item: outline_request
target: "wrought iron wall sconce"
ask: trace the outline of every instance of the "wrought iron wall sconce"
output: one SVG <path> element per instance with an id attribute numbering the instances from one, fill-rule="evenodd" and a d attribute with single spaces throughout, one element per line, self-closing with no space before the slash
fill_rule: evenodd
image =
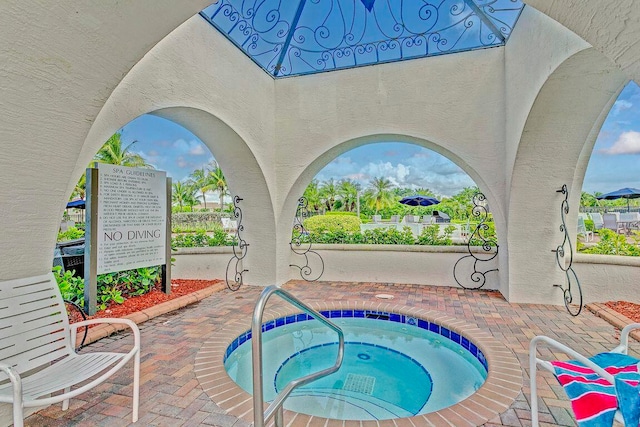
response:
<path id="1" fill-rule="evenodd" d="M 305 261 L 304 265 L 290 264 L 290 267 L 295 267 L 299 269 L 301 277 L 306 281 L 312 282 L 320 279 L 324 271 L 324 261 L 320 254 L 310 248 L 313 246 L 309 239 L 309 234 L 303 224 L 304 220 L 309 216 L 308 209 L 308 202 L 305 197 L 299 197 L 293 229 L 294 235 L 290 243 L 291 250 L 297 255 L 303 256 Z M 314 272 L 310 263 L 310 257 L 315 258 L 319 261 L 319 271 Z"/>
<path id="2" fill-rule="evenodd" d="M 467 243 L 467 250 L 468 254 L 459 259 L 455 264 L 453 270 L 454 278 L 458 285 L 465 289 L 481 289 L 487 282 L 486 274 L 499 270 L 495 269 L 482 270 L 477 267 L 483 263 L 488 262 L 497 257 L 499 248 L 496 239 L 492 236 L 487 238 L 486 233 L 489 229 L 488 220 L 488 211 L 486 207 L 486 196 L 482 193 L 476 193 L 472 199 L 474 206 L 472 210 L 472 216 L 480 221 L 472 233 L 469 236 Z M 472 261 L 473 270 L 469 276 L 463 276 L 462 270 L 462 266 L 467 264 Z M 471 251 L 472 246 L 481 246 L 484 252 L 479 253 Z"/>
<path id="3" fill-rule="evenodd" d="M 555 252 L 556 260 L 559 268 L 565 273 L 566 279 L 565 285 L 561 285 L 555 284 L 554 287 L 560 288 L 563 292 L 564 303 L 567 310 L 572 316 L 578 316 L 582 310 L 583 300 L 581 286 L 578 277 L 572 267 L 573 257 L 573 249 L 566 224 L 566 216 L 569 212 L 568 191 L 567 186 L 565 183 L 560 190 L 556 190 L 557 193 L 561 193 L 565 196 L 561 206 L 561 219 L 562 223 L 559 228 L 564 235 L 563 243 L 551 252 Z M 565 245 L 568 245 L 568 250 L 569 258 L 567 263 L 565 259 Z"/>
<path id="4" fill-rule="evenodd" d="M 245 258 L 249 244 L 241 237 L 241 233 L 244 229 L 242 222 L 243 217 L 241 209 L 238 204 L 243 199 L 236 195 L 233 200 L 234 206 L 234 210 L 233 214 L 236 219 L 237 223 L 235 235 L 236 245 L 232 246 L 233 250 L 233 256 L 229 261 L 227 265 L 225 277 L 226 283 L 228 288 L 233 291 L 237 291 L 243 284 L 243 274 L 249 270 L 247 269 L 243 269 L 240 262 Z M 229 278 L 231 267 L 233 265 L 234 270 L 232 279 Z"/>

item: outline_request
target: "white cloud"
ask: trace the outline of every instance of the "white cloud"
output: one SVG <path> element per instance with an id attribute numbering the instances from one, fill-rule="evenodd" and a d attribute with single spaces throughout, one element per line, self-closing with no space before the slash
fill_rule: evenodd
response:
<path id="1" fill-rule="evenodd" d="M 202 155 L 206 154 L 206 152 L 203 145 L 201 144 L 197 144 L 199 145 L 192 146 L 188 153 L 191 155 L 196 155 L 194 156 Z"/>
<path id="2" fill-rule="evenodd" d="M 173 142 L 173 147 L 177 153 L 184 154 L 192 156 L 198 156 L 203 155 L 207 153 L 204 146 L 200 141 L 193 139 L 188 141 L 184 139 L 178 139 Z"/>
<path id="3" fill-rule="evenodd" d="M 176 163 L 178 167 L 183 168 L 187 167 L 191 164 L 188 161 L 187 162 L 183 156 L 179 156 L 176 160 Z"/>
<path id="4" fill-rule="evenodd" d="M 623 111 L 630 109 L 633 107 L 633 103 L 630 102 L 626 100 L 619 100 L 614 103 L 614 104 L 612 108 L 612 115 L 616 115 Z"/>
<path id="5" fill-rule="evenodd" d="M 604 148 L 600 150 L 600 152 L 611 155 L 630 154 L 640 154 L 640 132 L 632 131 L 628 131 L 620 134 L 620 135 L 613 145 L 609 148 Z"/>
<path id="6" fill-rule="evenodd" d="M 409 152 L 401 143 L 398 146 L 377 154 L 380 160 L 367 161 L 359 158 L 366 156 L 356 152 L 337 157 L 318 173 L 316 178 L 321 181 L 325 181 L 331 178 L 338 180 L 345 178 L 357 180 L 365 190 L 376 176 L 388 179 L 395 187 L 416 189 L 421 188 L 427 188 L 442 196 L 452 196 L 464 188 L 475 185 L 469 176 L 460 168 L 448 159 L 427 149 Z M 389 157 L 392 152 L 397 160 L 391 160 Z"/>

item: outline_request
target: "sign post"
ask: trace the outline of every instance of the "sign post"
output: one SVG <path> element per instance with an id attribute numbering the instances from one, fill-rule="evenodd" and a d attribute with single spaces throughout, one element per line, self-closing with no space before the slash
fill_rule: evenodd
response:
<path id="1" fill-rule="evenodd" d="M 170 269 L 170 219 L 171 188 L 165 172 L 149 169 L 135 168 L 106 164 L 98 164 L 96 169 L 87 169 L 87 214 L 85 245 L 85 279 L 85 312 L 95 315 L 97 291 L 96 280 L 98 274 L 115 272 L 159 265 L 163 265 L 163 290 L 167 293 L 170 289 L 170 275 L 165 272 Z"/>

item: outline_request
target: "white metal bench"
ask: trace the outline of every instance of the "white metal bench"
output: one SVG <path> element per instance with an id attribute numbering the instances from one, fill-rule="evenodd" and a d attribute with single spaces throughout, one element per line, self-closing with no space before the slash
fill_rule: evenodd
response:
<path id="1" fill-rule="evenodd" d="M 126 319 L 96 319 L 69 324 L 66 310 L 53 274 L 0 282 L 0 402 L 13 404 L 14 427 L 23 427 L 23 408 L 36 407 L 63 402 L 62 410 L 68 409 L 69 399 L 75 397 L 100 384 L 124 366 L 129 360 L 134 359 L 133 397 L 133 422 L 138 420 L 140 353 L 140 334 L 136 323 Z M 128 325 L 133 331 L 133 348 L 127 353 L 94 352 L 80 355 L 74 352 L 77 328 L 93 323 L 119 323 Z M 37 371 L 29 375 L 25 374 L 33 370 Z"/>

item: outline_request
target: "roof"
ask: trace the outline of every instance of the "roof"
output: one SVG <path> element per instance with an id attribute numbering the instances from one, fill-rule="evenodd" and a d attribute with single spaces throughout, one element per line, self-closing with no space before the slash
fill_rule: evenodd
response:
<path id="1" fill-rule="evenodd" d="M 220 0 L 200 13 L 210 24 L 223 34 L 256 63 L 273 77 L 294 76 L 374 64 L 501 46 L 505 44 L 524 6 L 522 0 L 270 0 Z"/>

